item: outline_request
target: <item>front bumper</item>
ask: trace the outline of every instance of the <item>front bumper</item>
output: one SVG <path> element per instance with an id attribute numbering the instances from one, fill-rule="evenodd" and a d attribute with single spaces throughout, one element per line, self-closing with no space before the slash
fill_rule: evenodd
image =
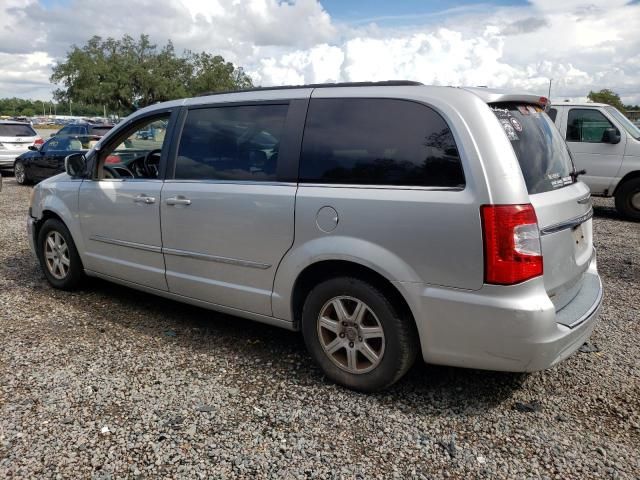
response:
<path id="1" fill-rule="evenodd" d="M 590 336 L 596 324 L 603 298 L 603 287 L 597 272 L 595 255 L 579 292 L 569 304 L 557 312 L 545 291 L 542 277 L 518 285 L 506 287 L 502 286 L 485 285 L 479 291 L 466 291 L 427 287 L 417 291 L 422 320 L 417 322 L 424 360 L 430 363 L 481 369 L 521 372 L 528 372 L 546 369 L 565 359 L 577 350 Z M 574 325 L 569 327 L 562 323 Z"/>
<path id="2" fill-rule="evenodd" d="M 35 231 L 35 227 L 36 219 L 35 219 L 29 215 L 27 218 L 27 234 L 29 242 L 30 249 L 34 256 L 38 257 L 37 256 L 35 245 L 35 237 L 34 239 Z"/>

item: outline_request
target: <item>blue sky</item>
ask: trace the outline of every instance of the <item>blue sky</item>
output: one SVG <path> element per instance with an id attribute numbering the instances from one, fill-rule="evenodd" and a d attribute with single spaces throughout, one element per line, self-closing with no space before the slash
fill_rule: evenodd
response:
<path id="1" fill-rule="evenodd" d="M 388 0 L 320 0 L 323 6 L 337 21 L 352 22 L 357 22 L 363 19 L 383 19 L 376 22 L 392 21 L 393 16 L 404 19 L 408 16 L 424 16 L 466 6 L 490 5 L 497 6 L 526 5 L 527 1 L 509 0 L 504 0 L 469 2 L 442 0 L 433 0 L 429 1 L 419 0 L 402 0 L 398 1 Z"/>

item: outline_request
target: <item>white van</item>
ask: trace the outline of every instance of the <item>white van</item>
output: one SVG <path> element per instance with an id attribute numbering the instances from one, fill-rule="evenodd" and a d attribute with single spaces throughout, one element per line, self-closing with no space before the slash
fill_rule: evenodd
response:
<path id="1" fill-rule="evenodd" d="M 629 219 L 640 220 L 640 129 L 616 108 L 607 104 L 593 103 L 579 103 L 565 102 L 551 107 L 548 112 L 565 139 L 572 155 L 577 171 L 586 170 L 580 179 L 589 186 L 593 195 L 615 197 L 615 204 L 618 211 Z"/>

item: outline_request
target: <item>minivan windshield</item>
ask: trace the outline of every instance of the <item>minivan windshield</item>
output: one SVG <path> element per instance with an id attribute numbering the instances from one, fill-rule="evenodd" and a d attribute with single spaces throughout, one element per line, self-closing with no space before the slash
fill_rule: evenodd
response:
<path id="1" fill-rule="evenodd" d="M 624 115 L 617 109 L 612 106 L 608 106 L 610 107 L 605 107 L 608 113 L 610 113 L 623 127 L 629 134 L 637 140 L 640 140 L 640 129 L 635 125 Z"/>
<path id="2" fill-rule="evenodd" d="M 568 149 L 559 132 L 549 117 L 539 106 L 522 104 L 506 103 L 489 105 L 492 109 L 502 126 L 505 134 L 510 141 L 518 160 L 529 194 L 541 193 L 557 189 L 575 182 L 572 176 L 574 169 Z"/>

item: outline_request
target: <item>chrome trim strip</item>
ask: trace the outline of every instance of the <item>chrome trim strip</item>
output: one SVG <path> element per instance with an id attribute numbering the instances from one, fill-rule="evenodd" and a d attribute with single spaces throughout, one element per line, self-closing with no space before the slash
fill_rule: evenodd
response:
<path id="1" fill-rule="evenodd" d="M 391 190 L 405 190 L 428 191 L 448 191 L 459 192 L 464 191 L 466 187 L 447 187 L 425 186 L 384 185 L 368 184 L 349 184 L 327 183 L 308 183 L 300 182 L 299 187 L 330 188 L 368 189 Z"/>
<path id="2" fill-rule="evenodd" d="M 271 267 L 271 265 L 251 261 L 205 254 L 182 250 L 169 248 L 162 248 L 162 253 L 170 255 L 185 257 L 201 260 L 247 267 L 265 270 Z"/>
<path id="3" fill-rule="evenodd" d="M 98 235 L 94 235 L 90 237 L 90 241 L 91 240 L 103 243 L 109 244 L 142 250 L 157 253 L 161 253 L 162 251 L 161 247 L 134 242 L 115 239 L 109 238 Z"/>
<path id="4" fill-rule="evenodd" d="M 588 194 L 583 197 L 577 200 L 578 205 L 579 204 L 590 204 L 591 200 L 591 193 L 588 193 Z"/>
<path id="5" fill-rule="evenodd" d="M 540 230 L 541 235 L 546 235 L 556 233 L 563 230 L 576 227 L 583 223 L 592 218 L 594 213 L 591 207 L 588 212 L 582 215 L 569 220 L 558 223 L 544 228 Z"/>

